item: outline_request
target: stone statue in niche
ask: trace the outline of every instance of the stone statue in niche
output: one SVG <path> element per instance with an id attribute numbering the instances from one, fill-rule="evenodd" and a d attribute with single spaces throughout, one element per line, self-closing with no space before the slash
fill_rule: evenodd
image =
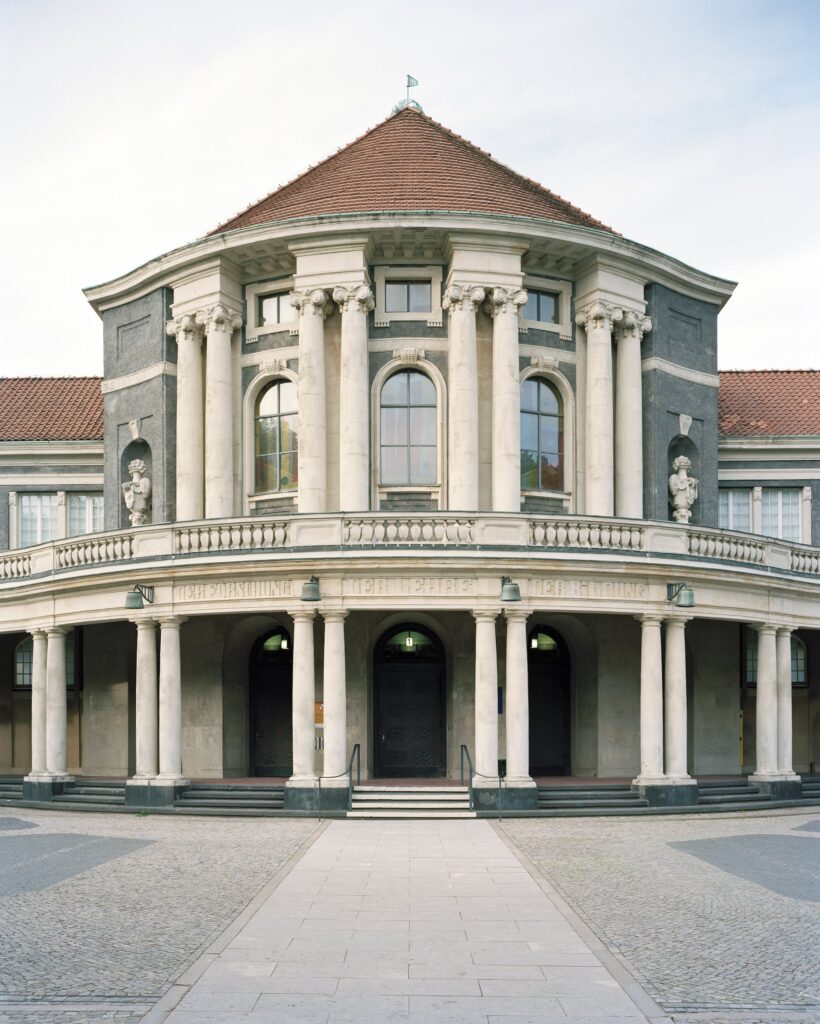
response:
<path id="1" fill-rule="evenodd" d="M 128 469 L 131 479 L 121 485 L 125 501 L 130 514 L 129 518 L 132 526 L 138 526 L 145 525 L 150 515 L 151 480 L 147 474 L 147 468 L 144 460 L 136 459 L 129 463 Z"/>
<path id="2" fill-rule="evenodd" d="M 686 524 L 690 521 L 693 505 L 698 496 L 698 480 L 688 475 L 693 465 L 688 457 L 681 455 L 674 460 L 673 465 L 674 472 L 669 476 L 669 485 L 670 503 L 673 508 L 673 517 L 675 521 Z"/>

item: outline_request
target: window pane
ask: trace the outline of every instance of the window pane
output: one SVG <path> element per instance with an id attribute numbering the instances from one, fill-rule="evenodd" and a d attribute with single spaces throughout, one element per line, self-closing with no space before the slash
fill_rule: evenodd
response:
<path id="1" fill-rule="evenodd" d="M 557 296 L 551 293 L 539 293 L 539 306 L 538 321 L 545 322 L 553 323 L 557 322 Z"/>
<path id="2" fill-rule="evenodd" d="M 538 416 L 530 413 L 524 413 L 521 417 L 521 445 L 522 449 L 531 450 L 537 450 L 538 446 Z"/>
<path id="3" fill-rule="evenodd" d="M 408 449 L 404 447 L 381 447 L 381 483 L 387 485 L 402 485 L 409 483 L 408 466 Z"/>
<path id="4" fill-rule="evenodd" d="M 399 405 L 405 407 L 408 403 L 408 373 L 397 373 L 389 378 L 385 383 L 382 389 L 381 402 L 383 406 L 388 405 L 395 406 Z"/>
<path id="5" fill-rule="evenodd" d="M 729 492 L 725 490 L 719 490 L 719 527 L 723 529 L 730 529 L 729 522 Z"/>
<path id="6" fill-rule="evenodd" d="M 408 312 L 408 287 L 406 283 L 392 283 L 388 282 L 385 287 L 386 289 L 386 298 L 385 307 L 387 312 Z"/>
<path id="7" fill-rule="evenodd" d="M 279 410 L 279 384 L 273 384 L 263 391 L 257 401 L 257 416 L 271 416 L 277 414 Z"/>
<path id="8" fill-rule="evenodd" d="M 559 451 L 559 422 L 557 417 L 540 416 L 540 441 L 539 446 L 542 453 L 548 453 L 556 455 Z"/>
<path id="9" fill-rule="evenodd" d="M 547 413 L 555 415 L 559 415 L 559 401 L 556 394 L 550 386 L 543 381 L 539 381 L 539 390 L 540 412 Z"/>
<path id="10" fill-rule="evenodd" d="M 407 410 L 403 408 L 388 408 L 381 411 L 381 442 L 382 446 L 404 445 L 408 443 L 407 429 L 408 417 Z"/>
<path id="11" fill-rule="evenodd" d="M 791 637 L 791 680 L 793 684 L 806 684 L 806 648 L 802 641 L 796 637 Z"/>
<path id="12" fill-rule="evenodd" d="M 279 411 L 284 414 L 287 413 L 296 413 L 298 409 L 297 396 L 297 388 L 294 382 L 287 380 L 279 381 L 278 387 L 279 393 Z"/>
<path id="13" fill-rule="evenodd" d="M 86 533 L 88 529 L 87 522 L 87 511 L 86 496 L 78 494 L 68 494 L 68 536 L 77 536 Z"/>
<path id="14" fill-rule="evenodd" d="M 557 490 L 561 489 L 561 476 L 557 456 L 548 454 L 542 454 L 540 462 L 540 473 L 541 477 L 540 484 L 541 488 L 547 490 Z"/>
<path id="15" fill-rule="evenodd" d="M 290 490 L 296 488 L 298 484 L 298 453 L 294 451 L 282 455 L 280 459 L 279 490 Z"/>
<path id="16" fill-rule="evenodd" d="M 746 634 L 746 645 L 745 649 L 746 659 L 745 683 L 749 684 L 756 684 L 757 680 L 757 632 L 752 629 L 747 629 Z"/>
<path id="17" fill-rule="evenodd" d="M 782 526 L 780 536 L 784 539 L 797 542 L 800 538 L 799 521 L 799 491 L 795 489 L 789 489 L 781 492 Z"/>
<path id="18" fill-rule="evenodd" d="M 298 417 L 294 415 L 284 416 L 279 418 L 279 451 L 284 452 L 296 451 L 298 447 Z"/>
<path id="19" fill-rule="evenodd" d="M 91 496 L 92 509 L 91 522 L 91 528 L 93 532 L 101 532 L 104 528 L 104 498 L 100 495 Z"/>
<path id="20" fill-rule="evenodd" d="M 278 489 L 277 484 L 276 470 L 277 458 L 275 455 L 256 456 L 255 465 L 255 488 L 257 492 L 261 492 L 274 491 Z"/>
<path id="21" fill-rule="evenodd" d="M 536 412 L 538 408 L 538 381 L 533 378 L 529 378 L 522 383 L 521 388 L 521 409 L 527 411 Z"/>
<path id="22" fill-rule="evenodd" d="M 730 493 L 732 529 L 737 531 L 750 532 L 751 528 L 751 491 L 735 490 Z"/>
<path id="23" fill-rule="evenodd" d="M 436 410 L 432 408 L 410 409 L 410 443 L 417 445 L 436 445 Z"/>
<path id="24" fill-rule="evenodd" d="M 259 322 L 260 326 L 266 326 L 278 324 L 280 321 L 280 296 L 276 294 L 259 297 Z"/>
<path id="25" fill-rule="evenodd" d="M 256 429 L 256 451 L 258 455 L 269 455 L 277 452 L 278 448 L 278 417 L 267 417 L 257 420 Z"/>
<path id="26" fill-rule="evenodd" d="M 416 406 L 422 405 L 427 406 L 435 406 L 437 397 L 435 387 L 431 379 L 424 374 L 417 372 L 408 372 L 410 404 Z"/>
<path id="27" fill-rule="evenodd" d="M 65 654 L 66 682 L 67 688 L 73 688 L 75 684 L 75 635 L 73 630 L 67 634 L 65 640 Z"/>
<path id="28" fill-rule="evenodd" d="M 528 291 L 527 300 L 523 312 L 524 319 L 532 321 L 536 321 L 538 318 L 538 300 L 537 293 L 532 291 Z"/>
<path id="29" fill-rule="evenodd" d="M 538 457 L 537 452 L 522 450 L 521 455 L 521 486 L 523 490 L 538 490 Z"/>
<path id="30" fill-rule="evenodd" d="M 14 685 L 18 687 L 32 687 L 32 679 L 33 642 L 30 637 L 20 643 L 15 650 L 15 678 Z"/>
<path id="31" fill-rule="evenodd" d="M 411 282 L 408 286 L 409 296 L 409 300 L 408 304 L 410 312 L 429 312 L 431 309 L 431 282 Z"/>
<path id="32" fill-rule="evenodd" d="M 436 480 L 436 448 L 432 446 L 418 446 L 410 448 L 410 484 L 434 484 Z"/>

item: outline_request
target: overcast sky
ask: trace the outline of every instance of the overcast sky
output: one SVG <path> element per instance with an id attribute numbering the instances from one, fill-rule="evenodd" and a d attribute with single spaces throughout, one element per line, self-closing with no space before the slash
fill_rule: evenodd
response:
<path id="1" fill-rule="evenodd" d="M 197 237 L 381 121 L 402 96 L 405 72 L 421 81 L 414 95 L 432 117 L 631 238 L 740 284 L 720 318 L 720 368 L 820 368 L 817 304 L 820 249 L 820 3 L 814 0 L 539 0 L 350 3 L 200 0 L 0 0 L 0 100 L 4 138 L 0 173 L 3 237 L 0 252 L 5 327 L 0 345 L 0 375 L 102 373 L 102 330 L 80 289 L 112 278 Z"/>

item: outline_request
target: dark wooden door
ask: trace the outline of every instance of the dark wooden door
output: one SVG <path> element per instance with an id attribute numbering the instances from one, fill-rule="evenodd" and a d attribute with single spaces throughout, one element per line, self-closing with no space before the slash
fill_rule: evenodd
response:
<path id="1" fill-rule="evenodd" d="M 434 664 L 403 665 L 399 664 L 376 664 L 375 720 L 375 767 L 377 775 L 383 777 L 417 777 L 442 776 L 445 769 L 443 691 L 443 666 Z"/>
<path id="2" fill-rule="evenodd" d="M 549 638 L 555 641 L 555 647 L 550 650 L 530 650 L 529 663 L 529 719 L 530 771 L 532 775 L 570 775 L 571 767 L 570 734 L 570 666 L 565 646 L 557 635 L 550 633 Z"/>
<path id="3" fill-rule="evenodd" d="M 288 776 L 292 774 L 292 662 L 289 636 L 280 628 L 258 639 L 251 656 L 249 668 L 250 700 L 250 773 L 256 776 Z"/>

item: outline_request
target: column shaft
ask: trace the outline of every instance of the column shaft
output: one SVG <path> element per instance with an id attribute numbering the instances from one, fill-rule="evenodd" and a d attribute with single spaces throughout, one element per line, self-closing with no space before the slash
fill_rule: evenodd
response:
<path id="1" fill-rule="evenodd" d="M 518 343 L 518 310 L 526 300 L 526 294 L 522 289 L 514 290 L 495 288 L 492 294 L 493 326 L 492 401 L 492 510 L 502 512 L 521 512 L 520 452 L 520 393 Z"/>
<path id="2" fill-rule="evenodd" d="M 180 624 L 183 620 L 177 616 L 159 620 L 161 629 L 159 679 L 159 778 L 170 783 L 184 781 L 182 773 L 182 710 Z"/>
<path id="3" fill-rule="evenodd" d="M 233 456 L 233 409 L 232 405 L 233 383 L 232 334 L 241 321 L 240 317 L 221 306 L 216 306 L 203 317 L 207 333 L 206 358 L 205 453 L 205 514 L 208 519 L 230 517 L 234 511 L 233 495 L 234 487 Z"/>
<path id="4" fill-rule="evenodd" d="M 299 472 L 298 505 L 300 513 L 316 513 L 326 511 L 326 406 L 325 379 L 324 324 L 327 296 L 324 290 L 317 289 L 309 293 L 294 293 L 293 300 L 300 310 L 299 327 L 299 373 L 297 389 L 299 412 Z"/>
<path id="5" fill-rule="evenodd" d="M 136 729 L 136 778 L 151 778 L 156 776 L 158 769 L 158 702 L 156 640 L 156 623 L 149 620 L 137 622 L 136 671 L 136 705 L 135 709 Z"/>
<path id="6" fill-rule="evenodd" d="M 612 323 L 620 319 L 621 311 L 606 307 L 601 303 L 596 303 L 580 314 L 578 320 L 586 330 L 586 407 L 585 411 L 586 429 L 585 445 L 586 461 L 586 511 L 590 515 L 612 516 L 614 511 L 614 459 L 612 354 L 611 333 Z"/>
<path id="7" fill-rule="evenodd" d="M 323 670 L 324 736 L 324 776 L 338 785 L 346 784 L 346 780 L 338 777 L 346 770 L 347 762 L 345 629 L 344 622 L 347 612 L 327 612 L 325 617 L 324 666 Z"/>
<path id="8" fill-rule="evenodd" d="M 758 633 L 758 638 L 756 722 L 756 755 L 757 765 L 754 776 L 768 776 L 777 773 L 778 767 L 777 747 L 778 733 L 777 665 L 775 628 L 768 625 L 756 626 Z"/>
<path id="9" fill-rule="evenodd" d="M 356 289 L 338 288 L 334 290 L 334 299 L 340 306 L 342 313 L 341 340 L 339 465 L 344 468 L 340 474 L 340 509 L 346 512 L 370 510 L 370 482 L 369 377 L 367 339 L 368 311 L 373 308 L 373 296 L 367 285 Z"/>
<path id="10" fill-rule="evenodd" d="M 777 719 L 778 725 L 777 748 L 778 752 L 777 763 L 779 774 L 793 775 L 792 754 L 792 691 L 791 668 L 791 629 L 778 629 L 776 639 L 777 703 Z"/>
<path id="11" fill-rule="evenodd" d="M 31 767 L 30 776 L 42 776 L 47 772 L 47 636 L 44 630 L 32 630 L 32 687 L 31 710 Z"/>
<path id="12" fill-rule="evenodd" d="M 495 622 L 497 613 L 493 611 L 473 611 L 476 622 L 475 655 L 475 785 L 485 787 L 496 785 L 498 776 L 498 679 Z"/>
<path id="13" fill-rule="evenodd" d="M 200 520 L 204 514 L 204 436 L 203 377 L 201 331 L 196 325 L 193 317 L 187 316 L 170 322 L 167 329 L 177 340 L 176 486 L 176 521 Z"/>
<path id="14" fill-rule="evenodd" d="M 312 784 L 316 781 L 315 762 L 315 682 L 313 609 L 293 612 L 294 624 L 292 721 L 293 727 L 293 774 L 290 780 L 291 784 L 302 783 Z"/>
<path id="15" fill-rule="evenodd" d="M 65 645 L 66 633 L 64 628 L 56 627 L 47 629 L 46 738 L 46 765 L 48 775 L 55 778 L 65 778 L 67 774 L 67 711 Z"/>
<path id="16" fill-rule="evenodd" d="M 624 314 L 624 323 L 619 335 L 617 351 L 617 373 L 615 403 L 615 514 L 620 517 L 642 518 L 643 510 L 642 384 L 641 363 L 641 336 L 649 321 L 631 312 Z"/>
<path id="17" fill-rule="evenodd" d="M 449 355 L 448 410 L 449 448 L 448 471 L 449 476 L 448 497 L 449 509 L 455 511 L 475 511 L 478 507 L 478 391 L 476 325 L 476 308 L 484 300 L 484 290 L 480 288 L 463 288 L 455 284 L 448 289 L 444 301 L 445 308 L 449 309 Z"/>
<path id="18" fill-rule="evenodd" d="M 529 735 L 528 666 L 526 640 L 526 612 L 507 609 L 505 613 L 507 621 L 506 654 L 506 705 L 505 710 L 506 732 L 506 780 L 508 785 L 522 782 L 531 783 L 529 768 Z"/>
<path id="19" fill-rule="evenodd" d="M 663 714 L 661 620 L 659 616 L 643 616 L 640 621 L 642 626 L 641 641 L 640 744 L 641 764 L 639 782 L 663 782 Z"/>
<path id="20" fill-rule="evenodd" d="M 666 619 L 665 684 L 664 716 L 665 720 L 665 774 L 672 779 L 689 779 L 687 769 L 687 709 L 686 686 L 685 629 L 686 619 L 680 618 Z"/>

